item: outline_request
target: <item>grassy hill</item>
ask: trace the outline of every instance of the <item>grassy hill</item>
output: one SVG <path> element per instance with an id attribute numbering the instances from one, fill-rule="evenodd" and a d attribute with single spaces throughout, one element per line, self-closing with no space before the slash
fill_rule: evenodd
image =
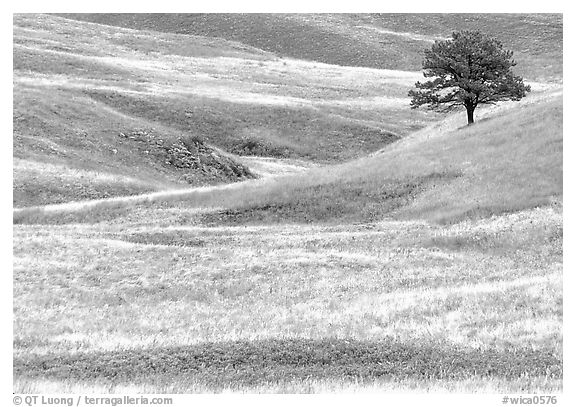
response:
<path id="1" fill-rule="evenodd" d="M 222 38 L 237 41 L 282 56 L 341 65 L 407 70 L 420 70 L 423 49 L 436 39 L 449 37 L 452 31 L 467 29 L 479 29 L 500 39 L 508 49 L 512 49 L 519 64 L 517 71 L 531 80 L 562 79 L 562 15 L 558 14 L 320 14 L 68 14 L 63 16 L 84 21 L 130 28 Z"/>
<path id="2" fill-rule="evenodd" d="M 332 162 L 358 157 L 376 150 L 437 118 L 434 114 L 409 111 L 406 93 L 418 75 L 404 72 L 348 68 L 277 58 L 273 55 L 239 43 L 204 37 L 130 30 L 74 21 L 47 15 L 15 15 L 14 20 L 14 107 L 15 205 L 22 206 L 122 195 L 157 190 L 163 185 L 173 187 L 233 181 L 249 177 L 249 170 L 235 162 L 232 154 Z M 69 175 L 49 178 L 42 174 L 55 174 L 56 163 Z M 188 157 L 188 163 L 178 164 L 178 154 Z M 94 184 L 95 172 L 106 175 Z M 198 156 L 198 145 L 206 153 Z"/>
<path id="3" fill-rule="evenodd" d="M 297 176 L 257 180 L 151 199 L 27 210 L 15 213 L 14 245 L 14 372 L 16 392 L 172 392 L 340 392 L 344 391 L 557 392 L 562 390 L 562 91 L 552 91 L 514 105 L 479 111 L 476 125 L 461 128 L 462 117 L 456 116 L 416 133 L 370 157 L 335 166 L 316 169 Z"/>
<path id="4" fill-rule="evenodd" d="M 552 394 L 563 390 L 563 89 L 559 83 L 536 83 L 526 99 L 477 109 L 475 125 L 467 127 L 464 113 L 443 117 L 409 109 L 405 94 L 420 74 L 283 58 L 275 53 L 228 39 L 100 25 L 47 15 L 14 16 L 14 197 L 17 208 L 13 211 L 13 392 L 22 393 L 351 392 L 456 392 Z M 393 32 L 394 45 L 425 42 L 450 16 L 338 16 L 263 16 L 283 28 L 299 20 L 302 33 L 344 32 L 361 23 Z M 553 33 L 557 16 L 502 16 L 489 23 L 484 16 L 470 16 L 471 22 L 508 27 L 527 43 L 536 23 Z M 554 72 L 535 54 L 526 54 L 533 73 Z M 532 39 L 550 57 L 557 48 L 541 45 L 552 38 L 541 32 Z M 166 25 L 176 15 L 153 20 Z M 253 179 L 256 172 L 275 175 Z"/>
<path id="5" fill-rule="evenodd" d="M 562 199 L 562 96 L 558 95 L 545 102 L 521 105 L 499 115 L 487 117 L 474 126 L 456 129 L 420 143 L 400 143 L 384 150 L 378 155 L 284 180 L 278 186 L 254 193 L 243 199 L 237 197 L 231 198 L 231 206 L 219 200 L 218 204 L 231 208 L 214 214 L 215 220 L 235 223 L 304 222 L 371 222 L 390 216 L 400 219 L 423 219 L 452 222 L 463 219 L 490 216 L 549 204 Z"/>
<path id="6" fill-rule="evenodd" d="M 312 39 L 328 30 L 347 36 L 352 51 L 390 62 L 383 66 L 415 70 L 412 62 L 395 57 L 420 58 L 422 46 L 441 33 L 443 26 L 463 24 L 462 16 L 428 16 L 348 15 L 211 15 L 108 15 L 82 15 L 97 22 L 154 29 L 159 31 L 133 30 L 76 21 L 48 15 L 18 15 L 14 17 L 14 154 L 15 160 L 14 205 L 27 206 L 83 199 L 112 197 L 175 188 L 241 180 L 253 175 L 232 155 L 269 157 L 325 163 L 352 159 L 371 153 L 439 118 L 430 112 L 409 110 L 406 92 L 421 75 L 415 73 L 348 67 L 281 58 L 256 46 L 286 55 L 337 63 L 320 52 L 335 48 Z M 509 28 L 510 38 L 523 39 L 529 58 L 518 66 L 530 70 L 533 63 L 555 76 L 562 57 L 545 54 L 544 50 L 557 50 L 558 16 L 500 16 L 496 19 Z M 269 48 L 276 43 L 272 27 L 310 37 L 299 40 L 287 36 L 286 43 L 304 54 Z M 390 37 L 390 47 L 377 46 L 387 57 L 367 51 L 365 30 Z M 339 46 L 343 58 L 352 65 L 364 65 L 345 53 L 350 48 Z M 254 47 L 233 40 L 252 42 L 251 38 L 267 38 L 268 48 L 256 40 Z M 468 17 L 469 24 L 485 22 L 485 16 Z M 540 23 L 539 35 L 531 42 L 526 39 Z M 401 20 L 411 33 L 397 31 Z M 225 38 L 213 38 L 216 28 Z"/>
<path id="7" fill-rule="evenodd" d="M 411 391 L 549 393 L 562 392 L 562 212 L 552 207 L 523 211 L 492 218 L 443 226 L 417 221 L 387 221 L 368 224 L 317 225 L 283 224 L 242 227 L 199 227 L 185 218 L 186 211 L 158 205 L 151 212 L 133 207 L 121 221 L 63 225 L 16 225 L 14 231 L 14 389 L 15 393 L 58 392 L 274 392 Z"/>
<path id="8" fill-rule="evenodd" d="M 462 114 L 455 115 L 438 124 L 430 126 L 371 156 L 342 164 L 314 169 L 302 174 L 240 185 L 236 188 L 192 192 L 156 202 L 142 204 L 145 211 L 154 211 L 159 202 L 173 209 L 174 219 L 164 218 L 166 223 L 183 222 L 217 224 L 330 223 L 372 222 L 392 217 L 398 219 L 424 219 L 436 222 L 456 222 L 463 219 L 484 217 L 553 204 L 562 201 L 562 91 L 557 89 L 534 95 L 524 101 L 478 111 L 480 120 L 473 126 L 461 126 Z M 80 221 L 89 222 L 123 217 L 126 213 L 125 205 L 104 204 L 61 217 L 58 212 L 43 214 L 42 210 L 34 210 L 17 215 L 18 222 L 46 222 L 64 223 Z M 217 208 L 204 214 L 189 210 L 197 207 Z"/>

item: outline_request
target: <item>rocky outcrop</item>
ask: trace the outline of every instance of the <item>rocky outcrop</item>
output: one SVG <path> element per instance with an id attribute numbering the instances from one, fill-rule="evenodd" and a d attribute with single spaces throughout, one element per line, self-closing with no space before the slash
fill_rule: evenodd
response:
<path id="1" fill-rule="evenodd" d="M 134 147 L 142 154 L 155 161 L 160 162 L 162 166 L 180 173 L 178 178 L 192 184 L 222 181 L 236 181 L 249 178 L 255 178 L 248 168 L 204 143 L 202 139 L 191 136 L 182 136 L 175 139 L 173 137 L 165 138 L 152 130 L 135 130 L 119 133 L 119 137 L 129 142 L 134 143 Z"/>

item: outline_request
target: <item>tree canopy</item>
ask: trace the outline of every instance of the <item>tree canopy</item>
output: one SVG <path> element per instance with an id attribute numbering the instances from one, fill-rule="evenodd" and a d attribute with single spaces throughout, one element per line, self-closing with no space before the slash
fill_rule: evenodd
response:
<path id="1" fill-rule="evenodd" d="M 509 100 L 518 101 L 530 91 L 530 87 L 524 83 L 522 78 L 513 74 L 511 70 L 517 63 L 512 59 L 514 52 L 504 49 L 500 41 L 485 35 L 479 31 L 462 31 L 453 33 L 451 39 L 435 42 L 430 49 L 425 50 L 425 58 L 423 62 L 424 77 L 434 79 L 424 82 L 418 82 L 414 85 L 418 90 L 411 90 L 408 95 L 412 98 L 410 107 L 415 108 L 425 105 L 434 110 L 447 111 L 463 106 L 467 109 L 468 125 L 474 122 L 474 111 L 479 104 L 492 104 L 498 101 Z"/>

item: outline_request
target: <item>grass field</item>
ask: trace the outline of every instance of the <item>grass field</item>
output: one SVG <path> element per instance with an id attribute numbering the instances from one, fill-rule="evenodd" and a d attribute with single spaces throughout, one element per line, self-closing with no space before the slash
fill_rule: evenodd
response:
<path id="1" fill-rule="evenodd" d="M 411 111 L 406 93 L 420 75 L 414 72 L 351 68 L 281 58 L 239 43 L 204 37 L 131 30 L 86 23 L 45 15 L 15 15 L 14 23 L 14 156 L 40 165 L 55 162 L 66 167 L 70 174 L 84 171 L 105 172 L 104 176 L 135 179 L 152 191 L 159 184 L 175 187 L 207 185 L 246 179 L 221 169 L 240 165 L 235 156 L 259 156 L 324 163 L 356 158 L 377 150 L 437 118 L 433 113 Z M 76 182 L 80 187 L 62 191 L 52 185 L 58 181 L 35 174 L 34 188 L 42 191 L 37 199 L 30 195 L 23 184 L 30 184 L 30 170 L 21 175 L 18 167 L 15 171 L 15 205 L 19 207 L 142 192 L 143 188 L 129 186 L 120 181 L 108 191 L 91 188 L 87 181 L 77 177 Z M 212 152 L 228 156 L 187 168 L 175 165 L 172 149 L 190 139 L 202 141 L 207 157 Z"/>
<path id="2" fill-rule="evenodd" d="M 255 14 L 217 14 L 67 14 L 70 18 L 129 28 L 153 30 L 163 32 L 200 35 L 238 41 L 283 56 L 347 66 L 358 66 L 416 71 L 421 68 L 422 50 L 427 47 L 435 40 L 449 37 L 453 31 L 468 29 L 479 29 L 500 39 L 507 48 L 514 50 L 519 72 L 531 80 L 562 80 L 562 14 L 556 14 Z"/>
<path id="3" fill-rule="evenodd" d="M 235 208 L 233 222 L 253 226 L 230 226 L 230 211 L 217 206 L 244 196 L 273 197 L 277 178 L 252 181 L 251 185 L 193 195 L 97 208 L 23 214 L 14 229 L 15 281 L 15 386 L 22 391 L 46 391 L 52 389 L 170 392 L 258 391 L 305 392 L 373 389 L 378 391 L 451 389 L 455 391 L 560 391 L 562 384 L 562 236 L 561 176 L 550 163 L 561 166 L 561 156 L 554 156 L 555 147 L 544 155 L 548 190 L 536 182 L 526 183 L 513 176 L 514 161 L 505 162 L 510 174 L 523 188 L 486 196 L 485 204 L 470 215 L 466 200 L 459 200 L 451 207 L 435 205 L 430 196 L 443 201 L 440 191 L 465 187 L 466 168 L 457 176 L 427 177 L 409 199 L 390 202 L 372 192 L 375 181 L 355 187 L 355 202 L 331 181 L 323 197 L 292 193 L 287 213 L 266 205 L 260 217 L 241 218 Z M 516 147 L 514 135 L 505 140 L 493 129 L 482 140 L 467 133 L 502 127 L 497 117 L 451 133 L 451 142 L 444 141 L 445 151 L 460 151 L 452 155 L 483 169 L 481 158 Z M 554 121 L 559 102 L 553 99 L 547 104 L 537 103 L 502 113 L 504 120 L 516 118 L 519 128 L 531 128 L 522 140 L 529 150 L 545 152 L 540 145 L 552 145 L 559 134 L 544 118 Z M 310 202 L 334 202 L 337 198 L 378 209 L 376 213 L 352 207 L 343 213 L 310 207 Z M 442 140 L 442 135 L 424 142 L 419 135 L 397 147 L 408 153 Z M 449 226 L 418 219 L 445 217 L 446 211 L 458 214 Z M 534 157 L 516 162 L 544 176 Z M 395 151 L 391 149 L 366 160 L 382 160 Z M 476 151 L 470 158 L 456 148 L 471 143 L 465 151 Z M 399 220 L 391 220 L 385 210 L 397 211 Z M 549 130 L 543 135 L 529 117 Z M 476 143 L 487 143 L 499 148 L 479 148 Z M 299 182 L 278 181 L 280 185 L 293 186 Z M 64 225 L 33 225 L 46 222 Z"/>
<path id="4" fill-rule="evenodd" d="M 424 219 L 435 222 L 451 223 L 470 218 L 477 218 L 562 203 L 562 90 L 555 87 L 538 95 L 532 95 L 524 101 L 479 112 L 479 121 L 473 127 L 461 126 L 461 113 L 410 136 L 369 157 L 327 167 L 318 167 L 304 173 L 241 183 L 231 187 L 186 191 L 181 194 L 129 202 L 129 206 L 112 200 L 68 210 L 33 208 L 16 213 L 14 219 L 18 223 L 40 222 L 61 224 L 74 222 L 121 221 L 126 217 L 131 220 L 144 219 L 160 207 L 167 213 L 162 217 L 165 224 L 189 222 L 211 225 L 271 224 L 286 223 L 341 223 L 372 222 L 391 217 L 397 219 Z M 214 208 L 209 212 L 198 215 L 198 208 Z M 130 212 L 133 204 L 139 205 L 136 213 Z"/>
<path id="5" fill-rule="evenodd" d="M 120 28 L 43 15 L 16 15 L 14 33 L 13 391 L 17 393 L 221 393 L 416 392 L 559 393 L 563 391 L 563 89 L 553 75 L 535 85 L 526 100 L 479 109 L 475 125 L 466 127 L 463 112 L 444 117 L 407 109 L 405 92 L 418 76 L 405 64 L 397 71 L 305 61 L 247 40 L 253 27 L 216 39 L 206 32 L 173 32 L 147 25 L 147 15 L 131 21 L 112 15 L 107 22 L 159 32 Z M 464 17 L 418 17 L 292 15 L 258 17 L 291 31 L 295 24 L 312 39 L 329 29 L 358 42 L 358 32 L 387 31 L 387 38 L 424 44 Z M 496 23 L 517 30 L 518 42 L 528 44 L 534 24 L 543 31 L 522 54 L 533 63 L 526 68 L 535 73 L 544 68 L 537 56 L 557 52 L 545 42 L 557 37 L 558 16 L 501 16 Z M 206 30 L 220 15 L 201 18 L 195 30 Z M 167 28 L 175 15 L 153 20 Z M 302 58 L 315 49 L 302 46 Z"/>
<path id="6" fill-rule="evenodd" d="M 14 230 L 14 279 L 15 313 L 14 362 L 17 388 L 43 392 L 43 380 L 67 385 L 114 389 L 130 386 L 151 391 L 220 391 L 230 388 L 242 391 L 265 387 L 309 391 L 321 383 L 365 383 L 374 386 L 404 386 L 405 380 L 416 388 L 473 381 L 473 390 L 519 391 L 538 388 L 553 392 L 561 388 L 562 364 L 562 213 L 551 208 L 533 210 L 477 222 L 467 221 L 448 228 L 421 222 L 385 222 L 344 226 L 297 226 L 219 227 L 128 225 L 17 226 Z"/>

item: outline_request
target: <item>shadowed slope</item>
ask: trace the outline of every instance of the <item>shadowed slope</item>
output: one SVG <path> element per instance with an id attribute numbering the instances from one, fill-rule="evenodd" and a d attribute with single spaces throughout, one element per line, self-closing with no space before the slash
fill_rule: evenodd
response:
<path id="1" fill-rule="evenodd" d="M 556 96 L 543 102 L 519 104 L 499 114 L 485 118 L 472 126 L 447 131 L 427 140 L 425 130 L 420 133 L 421 141 L 402 144 L 383 150 L 380 154 L 341 165 L 311 171 L 306 174 L 284 179 L 281 183 L 250 192 L 249 196 L 215 197 L 215 204 L 229 208 L 206 216 L 210 222 L 241 223 L 352 221 L 367 222 L 390 216 L 398 218 L 419 218 L 451 222 L 470 217 L 481 217 L 552 204 L 562 200 L 562 98 Z"/>
<path id="2" fill-rule="evenodd" d="M 562 201 L 562 99 L 556 92 L 542 98 L 499 107 L 490 115 L 480 114 L 481 119 L 473 126 L 457 127 L 458 116 L 448 118 L 444 125 L 434 125 L 372 156 L 343 164 L 314 169 L 292 176 L 239 184 L 232 188 L 197 190 L 136 205 L 140 209 L 152 210 L 159 205 L 181 211 L 180 222 L 219 224 L 246 224 L 332 222 L 368 222 L 390 217 L 402 219 L 426 219 L 441 222 L 453 222 L 468 218 L 482 217 L 557 203 Z M 15 214 L 15 223 L 63 223 L 121 218 L 134 207 L 104 203 L 85 211 L 44 213 L 41 209 Z"/>
<path id="3" fill-rule="evenodd" d="M 518 72 L 532 80 L 550 78 L 562 80 L 562 15 L 558 14 L 349 14 L 67 14 L 70 18 L 123 27 L 217 37 L 237 41 L 280 55 L 341 65 L 408 70 L 419 70 L 421 66 L 422 50 L 435 40 L 447 37 L 455 30 L 472 30 L 479 29 L 502 40 L 506 48 L 514 49 L 516 59 L 519 63 Z"/>
<path id="4" fill-rule="evenodd" d="M 179 34 L 139 31 L 76 21 L 48 15 L 15 15 L 14 20 L 14 105 L 15 205 L 22 206 L 143 193 L 162 189 L 243 180 L 248 171 L 228 154 L 312 160 L 323 163 L 352 159 L 373 152 L 439 117 L 425 111 L 410 111 L 405 95 L 419 75 L 406 72 L 342 67 L 281 59 L 257 48 L 224 39 Z M 212 15 L 134 15 L 86 15 L 82 18 L 110 19 L 110 23 L 147 26 L 153 20 L 159 30 L 168 30 L 168 23 L 183 31 L 193 20 L 200 31 L 214 26 L 224 34 L 238 30 L 244 35 L 268 38 L 266 32 L 278 22 L 283 29 L 316 38 L 319 32 L 334 32 L 366 42 L 365 30 L 392 37 L 389 47 L 382 47 L 394 61 L 394 50 L 409 43 L 429 44 L 446 25 L 479 24 L 495 19 L 485 29 L 495 29 L 496 23 L 509 28 L 507 39 L 518 38 L 527 55 L 546 57 L 543 50 L 561 47 L 561 22 L 558 15 L 507 15 L 489 16 L 435 15 L 429 16 L 387 15 Z M 369 209 L 362 219 L 374 219 L 413 200 L 429 180 L 441 182 L 444 173 L 449 178 L 460 177 L 462 169 L 438 167 L 433 170 L 395 177 L 389 169 L 378 175 L 382 186 L 354 177 L 342 195 L 349 198 L 368 189 L 376 191 L 359 200 L 366 202 L 388 201 L 388 189 L 397 203 Z M 327 211 L 334 215 L 318 213 L 306 221 L 335 218 L 353 210 L 353 204 L 340 205 L 337 199 Z M 192 165 L 203 158 L 185 147 L 189 141 L 205 146 L 207 164 Z M 307 211 L 307 203 L 280 210 L 281 218 L 290 218 L 289 213 Z M 561 58 L 551 56 L 547 67 L 539 57 L 533 61 L 554 73 Z M 327 170 L 313 182 L 299 180 L 305 188 L 316 188 L 331 170 Z M 232 25 L 228 32 L 223 26 L 238 19 L 247 25 Z M 266 206 L 278 207 L 278 202 L 262 202 L 263 212 Z M 321 185 L 317 196 L 328 199 L 324 189 Z M 304 50 L 309 42 L 296 41 L 297 46 Z M 190 158 L 182 164 L 181 153 Z M 213 162 L 211 152 L 221 157 Z M 359 44 L 355 51 L 366 54 Z"/>
<path id="5" fill-rule="evenodd" d="M 14 156 L 20 161 L 15 170 L 15 205 L 24 206 L 132 194 L 179 187 L 237 181 L 248 177 L 248 171 L 235 160 L 234 155 L 274 157 L 280 159 L 305 159 L 323 163 L 355 158 L 375 151 L 435 119 L 435 114 L 410 111 L 406 92 L 417 77 L 413 73 L 342 67 L 291 60 L 285 61 L 255 48 L 216 38 L 132 30 L 81 22 L 48 15 L 14 15 Z M 82 175 L 86 172 L 103 175 L 95 185 Z M 47 173 L 55 176 L 45 177 L 40 168 L 54 164 Z M 59 167 L 67 174 L 56 174 Z"/>
<path id="6" fill-rule="evenodd" d="M 385 340 L 381 341 L 368 341 L 333 339 L 314 340 L 304 339 L 240 341 L 208 343 L 185 347 L 162 348 L 158 347 L 140 350 L 75 354 L 71 355 L 49 355 L 31 358 L 16 358 L 14 362 L 14 372 L 20 379 L 38 377 L 49 379 L 65 380 L 72 377 L 80 381 L 108 381 L 117 385 L 123 383 L 153 384 L 159 387 L 186 381 L 189 388 L 180 388 L 180 392 L 194 391 L 194 387 L 206 387 L 214 391 L 230 388 L 238 389 L 293 381 L 300 382 L 312 377 L 318 380 L 358 380 L 366 383 L 377 380 L 462 380 L 471 378 L 517 380 L 527 376 L 532 377 L 544 376 L 549 380 L 562 378 L 562 362 L 551 353 L 526 349 L 516 349 L 512 351 L 499 351 L 464 349 L 447 349 L 437 346 L 422 346 Z"/>

